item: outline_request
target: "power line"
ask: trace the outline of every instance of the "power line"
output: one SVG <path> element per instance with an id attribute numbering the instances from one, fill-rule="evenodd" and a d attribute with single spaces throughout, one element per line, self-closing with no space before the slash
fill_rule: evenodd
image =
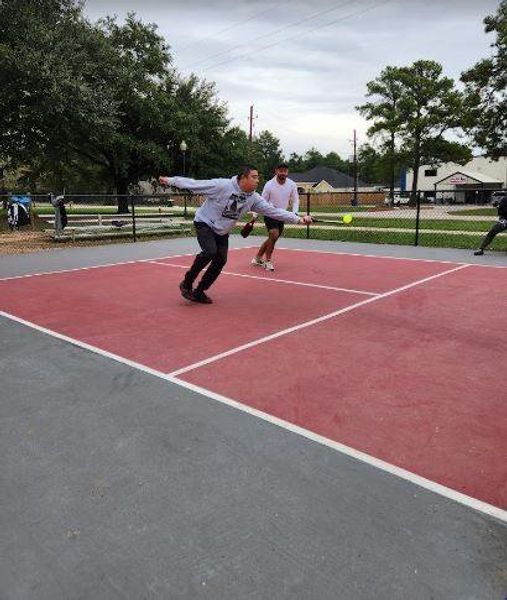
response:
<path id="1" fill-rule="evenodd" d="M 258 13 L 257 12 L 246 18 L 235 22 L 221 30 L 215 33 L 206 36 L 184 46 L 178 49 L 178 51 L 182 51 L 186 49 L 201 43 L 207 40 L 216 39 L 223 34 L 231 30 L 236 28 L 237 26 L 258 18 L 269 12 L 271 12 L 281 5 L 287 4 L 289 0 L 285 0 L 275 4 L 271 6 L 267 9 Z"/>
<path id="2" fill-rule="evenodd" d="M 229 63 L 229 62 L 251 56 L 260 52 L 278 45 L 284 42 L 290 41 L 294 39 L 304 37 L 317 30 L 321 30 L 348 19 L 365 13 L 387 3 L 393 0 L 380 0 L 371 6 L 361 10 L 357 11 L 326 24 L 317 26 L 301 34 L 282 39 L 258 48 L 253 51 L 242 54 L 235 57 L 232 57 L 211 65 L 204 67 L 203 71 L 207 71 L 221 65 Z M 341 5 L 350 4 L 355 0 L 350 0 Z"/>
<path id="3" fill-rule="evenodd" d="M 318 17 L 337 10 L 348 4 L 353 3 L 355 0 L 346 0 L 346 1 L 315 13 L 271 31 L 255 38 L 248 40 L 248 44 L 250 47 L 252 43 L 293 27 L 302 23 L 305 23 Z M 191 68 L 213 60 L 231 52 L 239 48 L 245 47 L 247 44 L 242 43 L 238 45 L 196 62 L 185 65 L 181 68 Z"/>

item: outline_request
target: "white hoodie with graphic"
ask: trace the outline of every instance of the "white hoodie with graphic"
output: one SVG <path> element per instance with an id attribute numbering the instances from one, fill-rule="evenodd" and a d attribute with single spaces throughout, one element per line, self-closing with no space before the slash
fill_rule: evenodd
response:
<path id="1" fill-rule="evenodd" d="M 229 179 L 221 178 L 209 180 L 197 180 L 177 176 L 168 178 L 168 185 L 200 194 L 205 197 L 205 201 L 196 211 L 194 221 L 206 223 L 217 235 L 224 235 L 230 232 L 241 217 L 248 212 L 256 212 L 280 221 L 294 224 L 299 223 L 300 217 L 292 212 L 275 207 L 256 192 L 247 193 L 242 191 L 235 176 Z"/>

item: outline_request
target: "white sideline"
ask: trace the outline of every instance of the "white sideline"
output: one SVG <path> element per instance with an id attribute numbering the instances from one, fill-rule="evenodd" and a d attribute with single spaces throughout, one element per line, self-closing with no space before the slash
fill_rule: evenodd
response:
<path id="1" fill-rule="evenodd" d="M 138 370 L 175 384 L 256 417 L 301 436 L 395 476 L 472 509 L 507 523 L 507 512 L 500 508 L 469 496 L 425 478 L 409 471 L 386 462 L 350 447 L 248 406 L 221 395 L 155 370 L 143 365 L 40 326 L 0 310 L 0 316 L 4 317 L 56 338 Z"/>
<path id="2" fill-rule="evenodd" d="M 435 263 L 463 265 L 486 268 L 492 268 L 507 269 L 507 265 L 488 265 L 477 263 L 469 263 L 458 261 L 435 259 L 430 259 L 411 257 L 404 257 L 385 255 L 366 254 L 328 250 L 293 248 L 281 245 L 277 247 L 277 251 L 284 250 L 295 252 L 307 252 L 327 254 L 332 254 L 350 256 L 370 258 L 411 261 Z"/>
<path id="3" fill-rule="evenodd" d="M 195 252 L 182 254 L 168 255 L 159 257 L 142 259 L 138 259 L 127 261 L 123 261 L 83 267 L 78 267 L 67 269 L 62 269 L 51 271 L 32 273 L 23 275 L 11 276 L 0 278 L 0 281 L 4 281 L 35 277 L 65 273 L 89 270 L 110 267 L 127 265 L 129 264 L 144 263 L 161 260 L 191 256 L 195 256 Z M 229 250 L 239 250 L 247 248 L 248 249 L 255 248 L 255 246 L 247 246 L 249 247 L 233 248 Z"/>
<path id="4" fill-rule="evenodd" d="M 155 259 L 142 259 L 113 263 L 109 263 L 84 267 L 78 267 L 67 269 L 58 270 L 34 273 L 0 278 L 0 281 L 4 281 L 35 277 L 39 277 L 49 275 L 53 275 L 80 271 L 84 271 L 109 267 L 113 267 L 126 265 L 147 262 L 155 260 L 163 260 L 167 258 L 176 258 L 188 256 L 192 254 L 180 254 L 182 255 L 177 255 L 165 257 L 159 257 Z"/>

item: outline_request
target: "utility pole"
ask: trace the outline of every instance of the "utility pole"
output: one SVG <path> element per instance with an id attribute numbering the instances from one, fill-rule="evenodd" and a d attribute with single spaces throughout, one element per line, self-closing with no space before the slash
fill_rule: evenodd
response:
<path id="1" fill-rule="evenodd" d="M 352 203 L 351 201 L 352 206 L 358 206 L 358 197 L 357 193 L 358 187 L 358 175 L 357 152 L 357 136 L 355 128 L 353 134 L 353 168 L 354 188 Z"/>
<path id="2" fill-rule="evenodd" d="M 252 142 L 253 138 L 253 121 L 254 117 L 253 114 L 253 110 L 254 106 L 252 105 L 250 106 L 249 123 L 249 141 Z"/>

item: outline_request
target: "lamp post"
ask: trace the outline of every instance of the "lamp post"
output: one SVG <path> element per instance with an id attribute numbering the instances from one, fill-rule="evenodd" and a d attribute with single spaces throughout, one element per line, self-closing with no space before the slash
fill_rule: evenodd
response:
<path id="1" fill-rule="evenodd" d="M 185 162 L 186 158 L 187 145 L 185 141 L 183 140 L 180 145 L 180 149 L 182 153 L 183 178 L 184 177 L 186 176 Z M 185 192 L 184 199 L 184 218 L 188 217 L 187 216 L 187 196 Z"/>
<path id="2" fill-rule="evenodd" d="M 353 176 L 354 186 L 353 197 L 351 203 L 352 206 L 358 206 L 358 197 L 357 193 L 358 189 L 358 175 L 357 152 L 357 138 L 356 131 L 354 128 L 353 135 L 353 145 L 354 153 L 353 158 L 354 172 Z"/>

